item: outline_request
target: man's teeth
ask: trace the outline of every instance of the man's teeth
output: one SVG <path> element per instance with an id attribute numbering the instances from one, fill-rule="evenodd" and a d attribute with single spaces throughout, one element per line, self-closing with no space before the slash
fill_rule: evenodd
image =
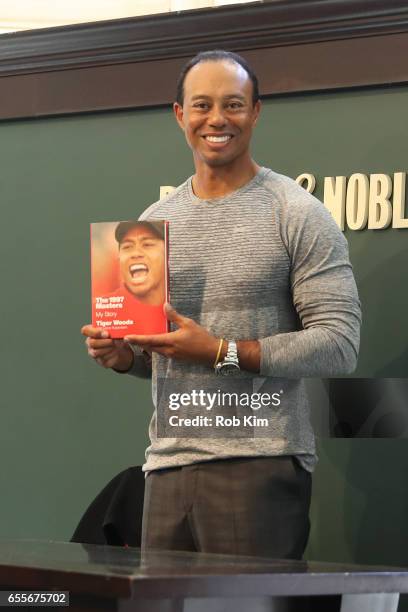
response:
<path id="1" fill-rule="evenodd" d="M 134 271 L 147 270 L 147 266 L 144 264 L 134 264 L 130 267 L 130 271 L 132 272 Z"/>
<path id="2" fill-rule="evenodd" d="M 147 272 L 148 270 L 146 265 L 144 264 L 133 264 L 129 269 L 129 270 L 132 276 L 141 272 Z"/>
<path id="3" fill-rule="evenodd" d="M 206 136 L 205 138 L 211 142 L 225 142 L 232 138 L 231 137 L 230 135 L 227 135 L 223 136 Z"/>

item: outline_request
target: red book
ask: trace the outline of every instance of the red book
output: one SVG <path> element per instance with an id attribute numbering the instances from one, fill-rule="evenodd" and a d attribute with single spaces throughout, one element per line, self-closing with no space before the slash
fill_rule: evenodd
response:
<path id="1" fill-rule="evenodd" d="M 128 220 L 130 221 L 91 223 L 91 230 L 92 321 L 92 326 L 107 330 L 112 338 L 121 338 L 129 334 L 155 334 L 169 332 L 169 325 L 163 310 L 164 303 L 169 300 L 168 275 L 168 221 L 146 221 Z"/>

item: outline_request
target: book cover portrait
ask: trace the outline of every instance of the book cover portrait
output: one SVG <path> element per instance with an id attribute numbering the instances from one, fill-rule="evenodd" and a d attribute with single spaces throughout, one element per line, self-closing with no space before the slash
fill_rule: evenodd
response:
<path id="1" fill-rule="evenodd" d="M 164 221 L 144 221 L 131 220 L 127 221 L 91 223 L 91 267 L 92 289 L 92 325 L 107 330 L 112 338 L 121 338 L 128 334 L 153 334 L 168 332 L 168 323 L 163 311 L 163 305 L 168 299 L 168 223 Z"/>

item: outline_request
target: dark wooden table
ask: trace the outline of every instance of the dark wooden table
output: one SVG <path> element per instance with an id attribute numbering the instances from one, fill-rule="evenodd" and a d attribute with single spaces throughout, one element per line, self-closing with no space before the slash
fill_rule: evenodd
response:
<path id="1" fill-rule="evenodd" d="M 2 591 L 47 591 L 58 590 L 70 592 L 69 612 L 115 610 L 131 612 L 265 612 L 335 610 L 343 612 L 397 612 L 399 593 L 408 593 L 408 569 L 266 559 L 261 558 L 164 551 L 141 553 L 139 549 L 89 545 L 49 541 L 18 540 L 14 541 L 0 541 L 0 586 Z M 63 606 L 52 610 L 64 610 Z M 10 608 L 22 610 L 33 608 Z"/>

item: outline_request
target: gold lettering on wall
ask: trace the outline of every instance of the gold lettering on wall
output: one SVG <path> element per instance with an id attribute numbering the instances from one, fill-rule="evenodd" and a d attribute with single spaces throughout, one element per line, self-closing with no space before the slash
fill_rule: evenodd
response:
<path id="1" fill-rule="evenodd" d="M 379 173 L 368 175 L 360 173 L 354 173 L 348 178 L 344 176 L 325 177 L 323 202 L 342 231 L 348 228 L 352 230 L 370 229 L 374 230 L 385 229 L 390 226 L 395 229 L 408 228 L 408 221 L 405 198 L 406 190 L 406 172 L 396 172 L 391 176 Z M 301 174 L 296 181 L 303 186 L 306 174 Z"/>

